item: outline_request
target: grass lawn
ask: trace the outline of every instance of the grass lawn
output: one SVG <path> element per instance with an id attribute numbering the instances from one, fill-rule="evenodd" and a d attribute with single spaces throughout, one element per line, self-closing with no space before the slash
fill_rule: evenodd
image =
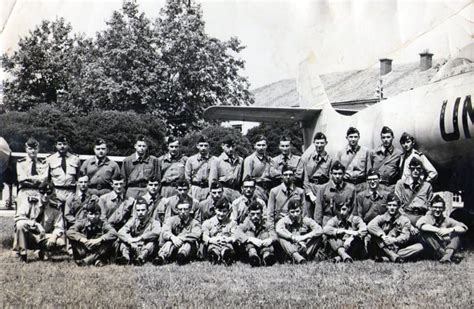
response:
<path id="1" fill-rule="evenodd" d="M 12 218 L 0 218 L 0 307 L 11 306 L 55 307 L 59 306 L 102 307 L 252 307 L 387 307 L 474 308 L 474 255 L 472 251 L 465 254 L 465 259 L 458 265 L 444 265 L 431 261 L 401 264 L 382 264 L 371 261 L 357 262 L 353 264 L 313 263 L 301 266 L 289 265 L 276 265 L 270 268 L 252 268 L 240 262 L 230 267 L 212 266 L 206 262 L 198 262 L 183 266 L 170 265 L 158 267 L 148 264 L 142 267 L 109 265 L 101 268 L 89 267 L 80 268 L 69 260 L 47 262 L 33 261 L 24 265 L 13 257 L 8 246 L 11 242 Z"/>

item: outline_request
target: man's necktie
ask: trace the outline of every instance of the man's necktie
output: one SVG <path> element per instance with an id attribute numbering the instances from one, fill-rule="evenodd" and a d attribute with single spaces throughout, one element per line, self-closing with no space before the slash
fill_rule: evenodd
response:
<path id="1" fill-rule="evenodd" d="M 36 160 L 34 160 L 32 161 L 31 170 L 31 175 L 33 176 L 38 175 L 36 165 Z"/>
<path id="2" fill-rule="evenodd" d="M 67 166 L 66 161 L 66 157 L 67 156 L 63 155 L 61 157 L 61 166 L 64 172 L 66 173 Z"/>

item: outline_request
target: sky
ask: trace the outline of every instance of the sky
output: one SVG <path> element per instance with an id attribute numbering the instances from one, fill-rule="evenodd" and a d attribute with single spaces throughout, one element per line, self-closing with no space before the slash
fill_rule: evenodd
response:
<path id="1" fill-rule="evenodd" d="M 247 48 L 240 55 L 246 62 L 246 68 L 242 74 L 248 77 L 253 89 L 284 79 L 298 77 L 298 64 L 310 56 L 315 60 L 320 74 L 378 66 L 379 58 L 391 58 L 396 63 L 419 61 L 418 53 L 428 50 L 438 57 L 454 56 L 458 50 L 474 40 L 474 3 L 470 0 L 443 1 L 419 0 L 359 0 L 355 1 L 333 0 L 198 0 L 202 6 L 207 34 L 225 40 L 236 35 Z M 97 31 L 105 28 L 105 21 L 109 19 L 113 11 L 120 9 L 123 0 L 2 0 L 0 6 L 1 52 L 13 53 L 20 37 L 24 36 L 44 19 L 50 20 L 61 16 L 71 23 L 74 31 L 91 36 Z M 151 19 L 155 19 L 166 0 L 138 0 L 140 8 Z M 0 72 L 0 79 L 4 78 L 3 72 Z"/>

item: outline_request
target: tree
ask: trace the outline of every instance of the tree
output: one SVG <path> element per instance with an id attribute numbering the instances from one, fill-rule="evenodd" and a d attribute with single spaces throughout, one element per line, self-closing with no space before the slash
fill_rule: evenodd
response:
<path id="1" fill-rule="evenodd" d="M 206 34 L 200 5 L 192 1 L 179 1 L 167 0 L 166 4 L 156 22 L 156 37 L 164 67 L 157 67 L 165 78 L 159 90 L 158 101 L 161 116 L 165 119 L 172 133 L 176 135 L 181 135 L 189 131 L 203 128 L 205 124 L 202 119 L 203 111 L 208 107 L 214 105 L 245 105 L 253 102 L 247 79 L 239 75 L 240 71 L 244 68 L 244 61 L 235 56 L 244 48 L 236 37 L 226 41 L 221 41 Z"/>
<path id="2" fill-rule="evenodd" d="M 12 77 L 4 81 L 4 102 L 7 108 L 12 111 L 27 111 L 32 107 L 42 103 L 56 104 L 60 96 L 67 92 L 71 74 L 71 65 L 72 53 L 75 40 L 71 32 L 71 25 L 62 18 L 58 18 L 54 21 L 44 21 L 33 30 L 29 32 L 29 36 L 24 37 L 19 40 L 19 48 L 9 57 L 6 53 L 2 57 L 2 63 L 4 70 Z"/>
<path id="3" fill-rule="evenodd" d="M 263 135 L 267 137 L 268 141 L 268 146 L 267 151 L 269 155 L 274 156 L 278 155 L 279 151 L 278 147 L 280 138 L 284 135 L 286 135 L 290 137 L 292 141 L 292 153 L 300 155 L 302 152 L 303 142 L 303 138 L 301 130 L 298 124 L 295 124 L 291 126 L 283 127 L 285 126 L 263 123 L 258 126 L 251 129 L 247 132 L 246 136 L 252 145 L 255 143 L 255 140 L 258 135 Z"/>

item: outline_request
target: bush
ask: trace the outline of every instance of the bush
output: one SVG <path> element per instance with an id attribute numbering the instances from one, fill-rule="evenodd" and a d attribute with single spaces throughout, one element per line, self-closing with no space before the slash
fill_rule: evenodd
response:
<path id="1" fill-rule="evenodd" d="M 278 147 L 280 138 L 284 135 L 288 135 L 292 141 L 292 154 L 302 155 L 303 139 L 301 130 L 298 124 L 295 124 L 291 126 L 284 127 L 280 125 L 267 124 L 263 123 L 249 130 L 246 136 L 252 145 L 253 150 L 253 145 L 257 136 L 262 135 L 266 136 L 268 140 L 268 145 L 267 152 L 271 157 L 276 156 L 280 153 Z"/>

